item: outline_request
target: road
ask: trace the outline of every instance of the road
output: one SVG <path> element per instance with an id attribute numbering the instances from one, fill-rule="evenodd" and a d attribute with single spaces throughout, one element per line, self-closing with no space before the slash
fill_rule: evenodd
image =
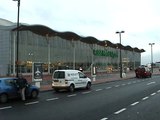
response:
<path id="1" fill-rule="evenodd" d="M 91 90 L 85 90 L 83 89 L 77 90 L 73 93 L 71 93 L 64 91 L 57 93 L 53 91 L 44 92 L 40 93 L 39 98 L 35 100 L 30 99 L 24 102 L 17 100 L 10 101 L 5 104 L 0 104 L 0 120 L 41 120 L 156 120 L 160 119 L 160 106 L 159 102 L 160 96 L 160 76 L 153 76 L 152 78 L 140 79 L 136 79 L 136 78 L 125 80 L 106 83 L 101 84 L 93 85 Z"/>

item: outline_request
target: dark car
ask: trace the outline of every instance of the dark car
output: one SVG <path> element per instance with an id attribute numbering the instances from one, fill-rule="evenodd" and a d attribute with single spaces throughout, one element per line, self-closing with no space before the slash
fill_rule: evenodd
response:
<path id="1" fill-rule="evenodd" d="M 136 77 L 139 78 L 145 78 L 153 76 L 152 75 L 151 71 L 149 67 L 141 66 L 143 67 L 138 67 L 135 71 Z"/>
<path id="2" fill-rule="evenodd" d="M 3 103 L 7 102 L 8 100 L 9 99 L 21 97 L 20 93 L 15 84 L 16 83 L 16 79 L 18 78 L 0 78 L 0 102 Z M 36 86 L 32 85 L 28 85 L 28 87 L 26 89 L 25 93 L 26 97 L 35 98 L 37 98 L 39 93 L 39 90 Z"/>

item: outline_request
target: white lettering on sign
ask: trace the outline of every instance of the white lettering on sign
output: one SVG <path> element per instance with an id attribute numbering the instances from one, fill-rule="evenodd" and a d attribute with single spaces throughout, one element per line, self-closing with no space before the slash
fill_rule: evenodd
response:
<path id="1" fill-rule="evenodd" d="M 68 76 L 77 76 L 79 74 L 77 73 L 68 73 Z"/>

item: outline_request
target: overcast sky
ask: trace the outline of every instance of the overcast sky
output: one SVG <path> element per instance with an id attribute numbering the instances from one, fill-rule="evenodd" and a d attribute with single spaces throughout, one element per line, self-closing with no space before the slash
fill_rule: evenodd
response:
<path id="1" fill-rule="evenodd" d="M 117 31 L 121 31 L 122 30 L 126 32 L 122 34 L 122 45 L 129 45 L 132 47 L 138 47 L 139 49 L 143 49 L 147 52 L 142 53 L 142 64 L 150 63 L 151 59 L 151 46 L 149 46 L 149 43 L 156 43 L 153 47 L 153 61 L 155 62 L 160 61 L 160 54 L 159 50 L 160 46 L 159 41 L 160 43 L 160 0 L 21 0 L 20 11 L 20 22 L 24 23 L 33 24 L 39 24 L 47 26 L 54 30 L 61 31 L 69 31 L 74 32 L 82 36 L 92 36 L 100 40 L 108 40 L 115 44 L 119 42 L 119 35 L 114 33 Z M 6 19 L 13 22 L 17 22 L 17 3 L 12 0 L 0 0 L 0 18 Z"/>

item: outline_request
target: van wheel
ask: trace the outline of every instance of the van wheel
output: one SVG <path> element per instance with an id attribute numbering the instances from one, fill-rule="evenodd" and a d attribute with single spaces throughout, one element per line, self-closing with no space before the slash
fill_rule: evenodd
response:
<path id="1" fill-rule="evenodd" d="M 74 92 L 74 85 L 72 83 L 69 87 L 69 91 L 72 92 Z"/>
<path id="2" fill-rule="evenodd" d="M 0 97 L 0 102 L 2 103 L 6 103 L 8 101 L 8 97 L 7 94 L 1 94 Z"/>
<path id="3" fill-rule="evenodd" d="M 86 88 L 86 89 L 90 89 L 91 88 L 91 84 L 92 83 L 88 82 Z"/>
<path id="4" fill-rule="evenodd" d="M 55 92 L 59 92 L 59 89 L 58 88 L 54 88 Z"/>

